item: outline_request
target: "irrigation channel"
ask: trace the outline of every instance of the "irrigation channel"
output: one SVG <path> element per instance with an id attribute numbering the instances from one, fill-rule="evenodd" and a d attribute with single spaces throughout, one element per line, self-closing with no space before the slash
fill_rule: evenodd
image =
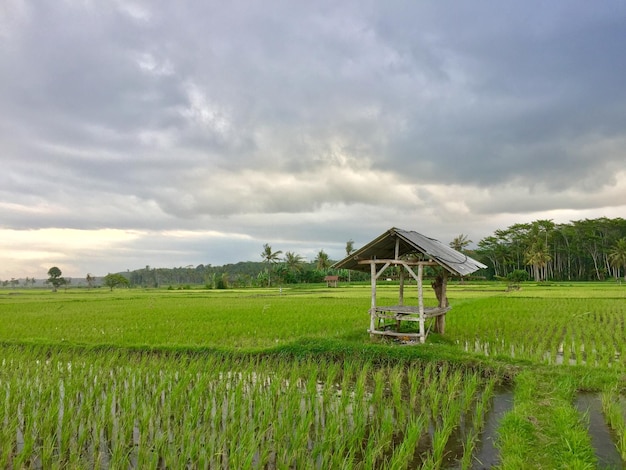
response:
<path id="1" fill-rule="evenodd" d="M 577 395 L 576 404 L 578 411 L 589 421 L 588 429 L 600 468 L 618 469 L 623 467 L 623 463 L 616 446 L 617 436 L 607 425 L 602 412 L 602 402 L 601 397 L 597 394 L 585 393 L 581 393 Z"/>
<path id="2" fill-rule="evenodd" d="M 513 391 L 502 388 L 495 393 L 488 413 L 485 420 L 485 425 L 480 437 L 472 464 L 472 469 L 487 469 L 496 466 L 499 462 L 499 454 L 495 444 L 497 436 L 497 431 L 500 420 L 504 414 L 512 408 L 513 404 Z"/>

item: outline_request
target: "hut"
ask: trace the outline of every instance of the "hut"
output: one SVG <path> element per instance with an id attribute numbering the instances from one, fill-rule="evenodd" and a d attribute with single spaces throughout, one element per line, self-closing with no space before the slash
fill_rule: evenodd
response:
<path id="1" fill-rule="evenodd" d="M 332 266 L 336 269 L 347 269 L 370 272 L 371 276 L 371 306 L 369 310 L 370 320 L 369 334 L 372 338 L 378 335 L 397 337 L 407 340 L 425 342 L 427 334 L 426 321 L 431 319 L 436 331 L 443 334 L 445 329 L 445 315 L 450 309 L 446 293 L 448 275 L 465 276 L 487 266 L 435 239 L 423 235 L 418 232 L 392 228 L 342 260 Z M 377 281 L 390 268 L 395 268 L 399 281 L 398 301 L 396 305 L 382 306 L 377 304 Z M 438 305 L 428 306 L 424 305 L 423 290 L 424 267 L 433 267 L 436 271 L 436 276 L 431 285 L 435 292 Z M 406 304 L 404 296 L 405 282 L 407 274 L 417 282 L 417 304 Z M 418 331 L 401 331 L 401 322 L 418 322 Z"/>
<path id="2" fill-rule="evenodd" d="M 338 287 L 339 276 L 335 275 L 328 275 L 324 277 L 324 281 L 327 283 L 327 287 Z"/>

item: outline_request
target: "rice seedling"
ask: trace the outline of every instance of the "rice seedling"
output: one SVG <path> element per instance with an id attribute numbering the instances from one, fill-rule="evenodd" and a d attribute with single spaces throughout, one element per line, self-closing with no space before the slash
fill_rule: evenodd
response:
<path id="1" fill-rule="evenodd" d="M 416 417 L 411 418 L 406 427 L 402 441 L 396 448 L 388 463 L 389 468 L 396 469 L 403 469 L 410 468 L 411 464 L 413 461 L 416 447 L 420 438 L 425 431 L 426 422 L 426 418 L 423 414 Z"/>
<path id="2" fill-rule="evenodd" d="M 323 291 L 285 291 L 279 296 L 267 291 L 255 296 L 253 291 L 120 291 L 111 295 L 74 291 L 58 296 L 27 292 L 18 297 L 0 299 L 4 320 L 0 325 L 0 340 L 54 343 L 103 344 L 122 346 L 150 346 L 225 347 L 236 349 L 269 348 L 287 344 L 297 338 L 340 338 L 349 336 L 361 342 L 367 339 L 364 322 L 369 300 L 367 287 Z M 585 284 L 560 289 L 526 286 L 519 292 L 502 293 L 466 286 L 459 290 L 451 283 L 450 296 L 453 308 L 449 316 L 446 336 L 456 343 L 483 355 L 506 356 L 554 363 L 561 360 L 559 349 L 563 343 L 563 355 L 567 354 L 566 339 L 570 333 L 577 338 L 577 349 L 590 355 L 608 345 L 602 356 L 588 358 L 590 363 L 597 358 L 599 365 L 624 368 L 624 362 L 615 359 L 614 352 L 622 351 L 625 336 L 622 305 L 623 292 L 615 285 L 589 286 Z M 396 302 L 395 298 L 386 299 L 386 290 L 381 288 L 381 301 Z M 577 352 L 572 362 L 584 361 Z M 341 321 L 328 321 L 336 318 L 340 311 Z"/>
<path id="3" fill-rule="evenodd" d="M 486 384 L 477 374 L 442 366 L 409 369 L 399 366 L 374 367 L 370 362 L 349 361 L 341 365 L 311 361 L 296 362 L 268 359 L 234 360 L 198 356 L 184 361 L 182 369 L 179 355 L 139 355 L 115 351 L 105 354 L 85 350 L 77 353 L 47 349 L 48 362 L 45 367 L 36 365 L 37 348 L 19 350 L 3 347 L 2 355 L 13 360 L 20 375 L 12 374 L 1 383 L 4 391 L 2 458 L 6 466 L 137 468 L 148 466 L 182 467 L 195 466 L 238 468 L 287 467 L 307 468 L 374 466 L 378 468 L 406 467 L 424 459 L 414 450 L 431 425 L 435 427 L 431 460 L 440 466 L 448 438 L 458 424 L 462 410 L 469 408 Z M 31 385 L 29 393 L 20 395 L 15 390 L 25 389 L 26 383 Z M 428 383 L 428 388 L 415 387 L 416 383 Z M 429 371 L 427 377 L 415 378 L 425 370 Z M 413 399 L 408 383 L 413 383 Z"/>
<path id="4" fill-rule="evenodd" d="M 0 451 L 0 467 L 89 468 L 199 467 L 204 468 L 439 468 L 449 466 L 471 467 L 496 379 L 488 378 L 475 370 L 506 370 L 507 377 L 517 376 L 516 407 L 502 423 L 499 442 L 503 468 L 513 468 L 525 459 L 540 466 L 589 467 L 584 426 L 571 415 L 571 394 L 576 385 L 561 379 L 569 374 L 585 386 L 619 382 L 625 366 L 622 354 L 625 350 L 623 297 L 606 295 L 608 289 L 589 289 L 570 295 L 539 288 L 511 295 L 480 290 L 470 294 L 451 285 L 450 298 L 454 308 L 448 316 L 446 337 L 418 348 L 368 342 L 366 331 L 367 291 L 337 289 L 330 293 L 255 297 L 244 291 L 219 294 L 197 291 L 174 297 L 165 292 L 123 292 L 114 296 L 76 293 L 65 298 L 34 294 L 10 301 L 0 296 Z M 527 450 L 547 446 L 552 456 Z M 579 367 L 557 373 L 571 363 Z"/>
<path id="5" fill-rule="evenodd" d="M 624 367 L 624 363 L 615 357 L 615 351 L 620 352 L 624 343 L 623 309 L 615 308 L 618 303 L 614 298 L 598 298 L 596 292 L 588 298 L 580 297 L 588 291 L 577 292 L 572 289 L 573 298 L 509 297 L 491 297 L 460 305 L 451 312 L 446 331 L 458 344 L 467 345 L 466 349 L 482 354 L 514 356 L 519 359 L 529 359 L 537 362 L 556 363 L 568 365 L 572 362 L 609 367 Z M 568 339 L 576 337 L 576 347 L 568 347 Z"/>

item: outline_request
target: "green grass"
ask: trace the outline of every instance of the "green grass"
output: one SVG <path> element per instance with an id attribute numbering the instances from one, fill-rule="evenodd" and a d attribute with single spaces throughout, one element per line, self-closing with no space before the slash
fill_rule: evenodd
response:
<path id="1" fill-rule="evenodd" d="M 105 345 L 127 347 L 170 348 L 209 348 L 236 351 L 265 350 L 309 340 L 333 339 L 350 345 L 370 343 L 367 333 L 369 300 L 369 285 L 335 289 L 319 288 L 283 288 L 281 296 L 277 289 L 226 290 L 220 291 L 196 290 L 175 291 L 161 290 L 71 290 L 54 294 L 44 291 L 24 290 L 15 295 L 0 294 L 0 341 L 39 344 Z M 504 284 L 450 284 L 449 295 L 452 311 L 447 315 L 446 337 L 431 336 L 430 345 L 439 348 L 445 356 L 464 352 L 508 361 L 525 360 L 548 364 L 566 363 L 606 368 L 624 366 L 621 358 L 626 352 L 624 310 L 626 287 L 610 283 L 551 286 L 528 284 L 519 291 L 507 292 Z M 392 304 L 397 302 L 397 286 L 390 282 L 378 288 L 378 304 Z M 434 294 L 426 288 L 426 303 L 435 303 Z M 409 285 L 406 297 L 414 296 Z"/>
<path id="2" fill-rule="evenodd" d="M 498 440 L 503 468 L 595 468 L 595 460 L 584 422 L 571 405 L 577 390 L 604 391 L 607 418 L 620 440 L 626 442 L 623 421 L 619 419 L 626 383 L 626 286 L 615 283 L 524 283 L 519 291 L 507 291 L 505 283 L 450 283 L 448 293 L 451 306 L 444 336 L 431 334 L 426 344 L 409 346 L 368 337 L 370 285 L 354 285 L 331 289 L 317 285 L 278 289 L 207 290 L 71 289 L 53 294 L 42 290 L 0 290 L 0 420 L 5 430 L 0 442 L 0 466 L 94 466 L 103 459 L 104 466 L 165 465 L 256 467 L 306 466 L 313 455 L 316 468 L 444 468 L 450 464 L 470 469 L 495 382 L 515 388 L 515 406 L 501 421 Z M 398 285 L 392 282 L 378 286 L 378 304 L 396 304 Z M 407 302 L 417 294 L 415 284 L 404 291 Z M 236 372 L 248 377 L 234 382 L 222 378 Z M 75 407 L 76 421 L 58 411 Z M 436 303 L 432 290 L 425 289 L 427 305 Z M 201 426 L 193 417 L 208 411 Z M 17 429 L 24 435 L 23 444 L 16 443 Z M 190 418 L 171 423 L 173 414 Z M 467 453 L 451 450 L 456 441 Z"/>
<path id="3" fill-rule="evenodd" d="M 55 296 L 27 293 L 17 296 L 0 298 L 0 338 L 6 341 L 12 340 L 48 344 L 66 342 L 74 344 L 130 346 L 223 347 L 234 349 L 268 348 L 304 337 L 327 337 L 334 338 L 358 334 L 363 317 L 363 310 L 367 311 L 367 300 L 357 295 L 331 293 L 322 295 L 300 291 L 290 296 L 285 288 L 282 296 L 273 291 L 124 291 L 83 293 L 79 292 L 59 293 Z"/>
<path id="4" fill-rule="evenodd" d="M 576 385 L 570 377 L 560 377 L 542 376 L 526 370 L 515 378 L 515 402 L 514 409 L 504 417 L 500 427 L 498 444 L 501 451 L 500 469 L 538 468 L 562 468 L 591 469 L 596 468 L 597 461 L 592 449 L 590 439 L 582 418 L 574 407 L 573 402 Z"/>

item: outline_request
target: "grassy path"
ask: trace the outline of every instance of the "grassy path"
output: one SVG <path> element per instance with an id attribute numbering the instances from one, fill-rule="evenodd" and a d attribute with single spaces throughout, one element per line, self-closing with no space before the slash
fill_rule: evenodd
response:
<path id="1" fill-rule="evenodd" d="M 502 420 L 499 432 L 498 446 L 501 452 L 501 469 L 542 468 L 565 468 L 588 469 L 596 468 L 597 462 L 585 423 L 574 406 L 576 387 L 575 381 L 568 377 L 554 377 L 536 374 L 530 371 L 524 371 L 515 378 L 514 408 Z"/>

